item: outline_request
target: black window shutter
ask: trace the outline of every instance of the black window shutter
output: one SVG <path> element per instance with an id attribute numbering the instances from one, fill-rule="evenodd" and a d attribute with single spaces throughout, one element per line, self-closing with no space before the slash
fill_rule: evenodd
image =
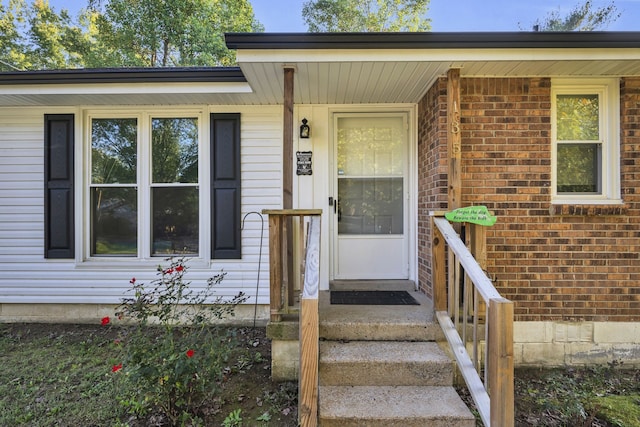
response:
<path id="1" fill-rule="evenodd" d="M 240 159 L 240 113 L 212 113 L 211 118 L 211 233 L 212 259 L 241 259 L 241 182 Z"/>
<path id="2" fill-rule="evenodd" d="M 45 244 L 44 253 L 45 258 L 74 258 L 75 254 L 74 249 L 74 115 L 69 113 L 64 115 L 45 115 L 44 144 L 44 204 L 45 208 L 44 217 Z"/>

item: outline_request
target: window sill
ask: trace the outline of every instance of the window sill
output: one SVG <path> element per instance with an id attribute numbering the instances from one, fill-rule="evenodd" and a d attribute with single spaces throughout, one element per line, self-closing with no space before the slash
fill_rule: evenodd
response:
<path id="1" fill-rule="evenodd" d="M 612 216 L 627 215 L 629 210 L 628 205 L 621 203 L 600 204 L 578 203 L 574 204 L 564 203 L 560 203 L 556 204 L 552 204 L 549 209 L 550 216 Z"/>
<path id="2" fill-rule="evenodd" d="M 164 266 L 168 265 L 167 257 L 148 258 L 124 257 L 108 257 L 97 257 L 76 261 L 76 268 L 81 269 L 94 270 L 94 269 L 119 271 L 124 269 L 139 268 L 154 270 L 159 266 Z M 196 257 L 185 257 L 186 265 L 194 269 L 211 269 L 211 261 Z M 180 258 L 180 256 L 173 256 L 174 260 Z"/>

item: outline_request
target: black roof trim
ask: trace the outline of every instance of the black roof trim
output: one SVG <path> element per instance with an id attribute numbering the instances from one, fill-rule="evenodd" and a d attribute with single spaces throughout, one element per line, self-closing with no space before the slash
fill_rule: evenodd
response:
<path id="1" fill-rule="evenodd" d="M 226 46 L 231 49 L 485 49 L 508 48 L 640 48 L 640 32 L 424 32 L 422 33 L 229 33 L 225 35 Z"/>
<path id="2" fill-rule="evenodd" d="M 13 84 L 67 84 L 122 83 L 207 82 L 246 82 L 246 79 L 239 67 L 191 67 L 179 68 L 122 68 L 51 70 L 0 72 L 0 85 Z"/>

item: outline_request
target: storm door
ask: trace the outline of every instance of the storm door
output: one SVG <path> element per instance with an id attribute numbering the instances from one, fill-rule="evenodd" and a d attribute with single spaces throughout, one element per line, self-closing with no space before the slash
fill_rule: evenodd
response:
<path id="1" fill-rule="evenodd" d="M 408 255 L 407 210 L 408 203 L 407 176 L 408 117 L 405 113 L 387 114 L 335 114 L 334 119 L 334 198 L 329 200 L 334 217 L 332 238 L 333 274 L 334 279 L 408 279 Z"/>

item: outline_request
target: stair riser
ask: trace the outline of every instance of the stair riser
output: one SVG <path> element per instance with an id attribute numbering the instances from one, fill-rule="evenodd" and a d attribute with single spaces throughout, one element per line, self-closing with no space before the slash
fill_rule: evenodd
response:
<path id="1" fill-rule="evenodd" d="M 412 324 L 404 325 L 382 324 L 346 323 L 321 323 L 319 329 L 320 337 L 327 340 L 344 341 L 434 341 L 443 338 L 442 331 L 434 325 L 426 325 Z"/>
<path id="2" fill-rule="evenodd" d="M 374 364 L 368 363 L 321 363 L 319 369 L 320 385 L 351 385 L 374 386 L 394 385 L 407 386 L 442 386 L 451 385 L 453 381 L 453 376 L 451 364 L 424 363 L 378 363 Z"/>

